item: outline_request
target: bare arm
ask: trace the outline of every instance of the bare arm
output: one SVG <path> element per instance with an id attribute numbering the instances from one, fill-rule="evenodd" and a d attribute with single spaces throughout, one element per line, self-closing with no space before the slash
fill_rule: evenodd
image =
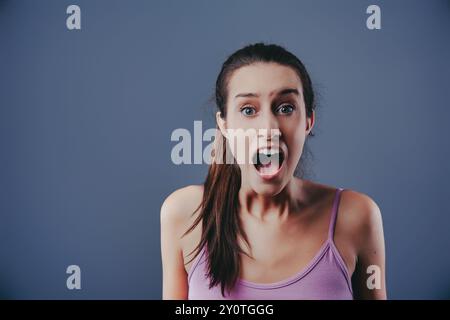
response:
<path id="1" fill-rule="evenodd" d="M 164 202 L 161 208 L 161 249 L 163 276 L 163 292 L 162 297 L 164 300 L 171 299 L 187 299 L 188 295 L 188 291 L 187 274 L 184 267 L 184 263 L 183 254 L 180 243 L 180 229 L 182 224 L 182 220 L 180 215 L 177 201 L 172 193 Z"/>
<path id="2" fill-rule="evenodd" d="M 375 202 L 367 196 L 363 205 L 359 210 L 362 216 L 359 235 L 357 242 L 358 251 L 356 268 L 352 278 L 354 297 L 356 299 L 387 299 L 385 275 L 385 250 L 383 229 L 381 213 L 379 208 Z"/>

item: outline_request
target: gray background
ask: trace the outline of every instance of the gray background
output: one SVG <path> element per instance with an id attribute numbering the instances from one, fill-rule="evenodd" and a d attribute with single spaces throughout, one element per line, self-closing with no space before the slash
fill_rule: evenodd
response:
<path id="1" fill-rule="evenodd" d="M 212 105 L 208 102 L 221 64 L 228 54 L 250 42 L 263 41 L 281 44 L 301 58 L 310 72 L 320 97 L 316 133 L 310 144 L 314 157 L 314 180 L 366 193 L 378 203 L 383 214 L 386 241 L 388 294 L 390 298 L 450 298 L 449 169 L 449 138 L 450 6 L 449 1 L 187 1 L 35 1 L 1 0 L 0 8 L 0 298 L 79 299 L 114 298 L 161 299 L 161 270 L 159 228 L 159 209 L 164 198 L 178 187 L 204 181 L 206 165 L 173 165 L 170 158 L 172 131 L 177 128 L 193 129 L 193 120 L 205 120 L 204 128 L 213 126 Z M 82 31 L 67 31 L 65 23 L 68 4 L 79 4 L 82 12 Z M 66 266 L 78 264 L 82 271 L 82 290 L 69 291 L 66 287 Z M 371 31 L 366 28 L 366 7 L 371 4 L 381 5 L 382 30 Z"/>

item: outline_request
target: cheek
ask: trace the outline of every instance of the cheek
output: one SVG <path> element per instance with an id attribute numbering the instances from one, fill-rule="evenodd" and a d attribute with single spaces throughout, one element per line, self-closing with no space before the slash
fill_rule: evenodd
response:
<path id="1" fill-rule="evenodd" d="M 227 146 L 234 158 L 240 163 L 244 162 L 247 165 L 250 161 L 250 151 L 254 146 L 257 142 L 257 131 L 254 127 L 253 123 L 244 117 L 235 114 L 231 115 L 231 114 L 227 116 L 226 122 L 227 132 L 228 133 Z"/>
<path id="2" fill-rule="evenodd" d="M 250 164 L 251 158 L 251 150 L 257 149 L 255 146 L 257 141 L 256 130 L 239 127 L 228 127 L 227 134 L 228 134 L 227 143 L 227 152 L 231 153 L 231 154 L 238 164 L 242 164 L 245 165 Z"/>
<path id="3" fill-rule="evenodd" d="M 227 118 L 227 128 L 232 129 L 247 129 L 252 127 L 252 122 L 247 119 L 246 119 L 239 114 L 232 114 L 234 115 L 229 115 Z"/>
<path id="4" fill-rule="evenodd" d="M 296 164 L 300 157 L 302 152 L 304 143 L 306 138 L 305 131 L 298 126 L 296 129 L 285 135 L 284 139 L 286 144 L 288 148 L 289 156 L 289 162 L 295 163 Z"/>

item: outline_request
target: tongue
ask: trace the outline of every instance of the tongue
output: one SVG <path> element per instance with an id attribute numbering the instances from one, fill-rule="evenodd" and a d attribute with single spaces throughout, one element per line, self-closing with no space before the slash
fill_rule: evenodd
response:
<path id="1" fill-rule="evenodd" d="M 266 164 L 259 166 L 258 170 L 261 174 L 266 175 L 270 175 L 275 173 L 278 171 L 279 167 L 276 161 L 271 161 L 267 164 Z"/>

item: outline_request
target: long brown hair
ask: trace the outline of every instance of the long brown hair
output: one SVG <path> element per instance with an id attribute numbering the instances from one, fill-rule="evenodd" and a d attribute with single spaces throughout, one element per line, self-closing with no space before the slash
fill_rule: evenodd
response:
<path id="1" fill-rule="evenodd" d="M 193 214 L 199 210 L 199 214 L 192 225 L 183 235 L 188 234 L 202 221 L 202 233 L 200 242 L 194 250 L 196 252 L 191 261 L 199 254 L 202 248 L 206 245 L 207 255 L 207 274 L 210 280 L 209 289 L 220 284 L 222 295 L 231 291 L 240 275 L 240 253 L 246 254 L 239 244 L 239 237 L 249 246 L 246 234 L 241 225 L 239 215 L 240 206 L 238 197 L 238 193 L 241 186 L 241 175 L 239 166 L 235 163 L 231 164 L 226 162 L 226 139 L 220 134 L 216 137 L 214 153 L 216 157 L 221 156 L 223 161 L 213 161 L 209 168 L 204 184 L 203 200 Z M 242 67 L 258 62 L 272 62 L 291 67 L 298 75 L 302 84 L 307 116 L 310 118 L 315 107 L 315 99 L 311 81 L 308 73 L 302 62 L 294 55 L 279 45 L 272 44 L 256 43 L 242 48 L 230 55 L 224 63 L 216 81 L 215 96 L 215 102 L 222 118 L 226 117 L 227 91 L 228 82 L 233 72 Z M 309 135 L 314 135 L 311 131 Z"/>

